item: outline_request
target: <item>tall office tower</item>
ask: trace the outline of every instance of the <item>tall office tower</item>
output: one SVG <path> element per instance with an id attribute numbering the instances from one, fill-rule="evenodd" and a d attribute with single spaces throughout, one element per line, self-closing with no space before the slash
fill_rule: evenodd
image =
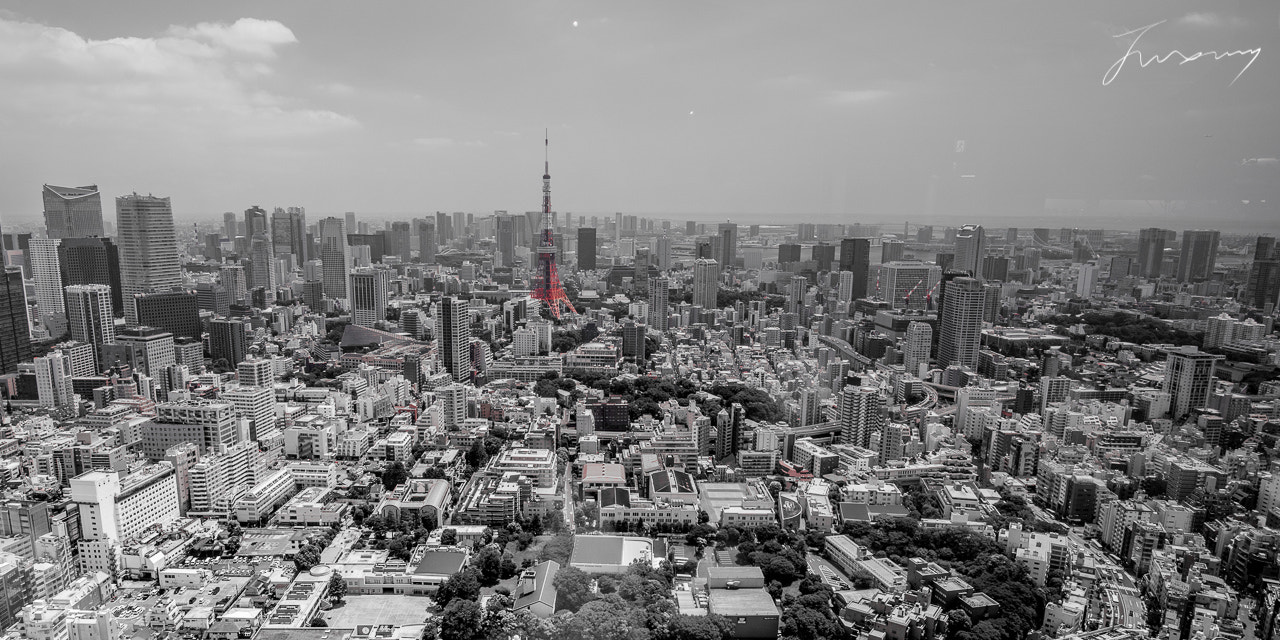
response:
<path id="1" fill-rule="evenodd" d="M 269 237 L 263 233 L 258 233 L 252 237 L 250 254 L 252 263 L 248 276 L 249 281 L 248 286 L 251 291 L 261 288 L 265 290 L 267 303 L 272 304 L 275 299 L 275 293 L 278 283 L 275 265 L 275 256 L 272 243 Z"/>
<path id="2" fill-rule="evenodd" d="M 467 233 L 467 215 L 463 212 L 455 212 L 452 214 L 451 229 L 452 239 L 458 239 L 466 237 Z"/>
<path id="3" fill-rule="evenodd" d="M 388 294 L 389 278 L 387 269 L 360 268 L 352 271 L 350 275 L 348 305 L 352 314 L 352 323 L 358 326 L 374 327 L 377 322 L 385 320 L 388 303 Z"/>
<path id="4" fill-rule="evenodd" d="M 92 345 L 96 356 L 100 345 L 115 343 L 115 330 L 110 288 L 105 285 L 94 284 L 90 285 L 72 285 L 65 288 L 65 304 L 72 340 Z"/>
<path id="5" fill-rule="evenodd" d="M 867 294 L 867 281 L 870 265 L 870 259 L 871 247 L 869 238 L 845 238 L 841 241 L 840 256 L 840 270 L 852 272 L 854 277 L 852 294 L 854 300 L 865 298 Z"/>
<path id="6" fill-rule="evenodd" d="M 722 270 L 731 270 L 735 268 L 737 255 L 738 227 L 736 223 L 729 222 L 719 223 L 717 232 L 720 240 L 720 251 L 719 255 L 715 256 Z"/>
<path id="7" fill-rule="evenodd" d="M 312 312 L 323 313 L 324 306 L 323 301 L 324 289 L 322 280 L 308 280 L 303 283 L 302 297 L 302 301 Z"/>
<path id="8" fill-rule="evenodd" d="M 43 407 L 68 408 L 73 406 L 75 401 L 72 386 L 70 360 L 59 349 L 54 349 L 48 355 L 34 359 L 39 404 Z"/>
<path id="9" fill-rule="evenodd" d="M 1010 278 L 1009 274 L 1012 261 L 1008 257 L 988 255 L 983 258 L 982 272 L 984 275 L 984 279 L 1000 282 L 1007 282 Z"/>
<path id="10" fill-rule="evenodd" d="M 208 233 L 203 235 L 205 242 L 205 246 L 203 252 L 205 258 L 216 263 L 221 262 L 222 258 L 221 243 L 221 236 L 217 233 Z"/>
<path id="11" fill-rule="evenodd" d="M 650 279 L 648 285 L 649 305 L 648 316 L 646 321 L 649 326 L 663 332 L 667 331 L 669 327 L 669 278 L 661 276 Z"/>
<path id="12" fill-rule="evenodd" d="M 216 363 L 220 360 L 225 360 L 228 367 L 235 367 L 247 357 L 247 343 L 243 323 L 236 319 L 217 318 L 210 321 L 209 326 L 209 339 L 211 360 Z"/>
<path id="13" fill-rule="evenodd" d="M 711 259 L 699 259 L 694 262 L 693 273 L 693 281 L 692 304 L 705 310 L 716 309 L 719 286 L 719 275 L 720 271 L 718 263 Z"/>
<path id="14" fill-rule="evenodd" d="M 1019 229 L 1015 227 L 1010 227 L 1006 229 L 1006 244 L 1016 244 L 1018 240 L 1019 233 Z"/>
<path id="15" fill-rule="evenodd" d="M 1002 305 L 1002 288 L 999 283 L 991 282 L 983 283 L 984 299 L 983 322 L 995 324 L 1000 316 Z"/>
<path id="16" fill-rule="evenodd" d="M 346 233 L 363 233 L 365 232 L 359 229 L 364 226 L 364 223 L 357 223 L 356 214 L 349 211 L 345 212 L 343 220 Z"/>
<path id="17" fill-rule="evenodd" d="M 639 323 L 632 319 L 623 319 L 620 329 L 622 335 L 621 356 L 625 358 L 634 358 L 636 363 L 643 365 L 645 358 L 645 343 L 646 327 L 643 323 Z"/>
<path id="18" fill-rule="evenodd" d="M 257 234 L 270 234 L 270 228 L 266 211 L 260 207 L 256 205 L 244 211 L 245 227 L 245 236 L 251 238 Z"/>
<path id="19" fill-rule="evenodd" d="M 1178 281 L 1183 282 L 1197 282 L 1208 280 L 1212 274 L 1215 266 L 1221 232 L 1214 230 L 1188 230 L 1183 232 L 1181 251 L 1178 267 Z"/>
<path id="20" fill-rule="evenodd" d="M 435 336 L 437 343 L 437 350 L 445 370 L 453 376 L 454 380 L 461 382 L 470 380 L 472 365 L 470 355 L 470 314 L 468 301 L 451 296 L 442 299 L 436 309 Z"/>
<path id="21" fill-rule="evenodd" d="M 288 213 L 282 207 L 275 207 L 271 213 L 270 222 L 270 235 L 274 254 L 282 256 L 293 252 L 293 227 Z"/>
<path id="22" fill-rule="evenodd" d="M 209 310 L 216 316 L 228 316 L 230 312 L 231 297 L 226 288 L 218 283 L 201 282 L 197 284 L 195 289 L 197 310 Z"/>
<path id="23" fill-rule="evenodd" d="M 288 207 L 287 212 L 290 223 L 290 251 L 295 257 L 296 263 L 301 264 L 312 258 L 310 254 L 310 243 L 308 239 L 307 226 L 304 207 Z"/>
<path id="24" fill-rule="evenodd" d="M 1169 349 L 1162 390 L 1169 394 L 1171 402 L 1171 414 L 1174 419 L 1178 419 L 1189 414 L 1192 409 L 1207 406 L 1214 383 L 1216 361 L 1218 356 L 1200 351 L 1193 345 Z"/>
<path id="25" fill-rule="evenodd" d="M 509 215 L 501 215 L 496 218 L 496 233 L 497 247 L 501 257 L 501 266 L 508 267 L 514 263 L 515 248 L 517 244 L 516 235 L 516 218 Z M 579 229 L 579 238 L 581 238 L 583 229 Z M 581 263 L 581 252 L 579 259 Z"/>
<path id="26" fill-rule="evenodd" d="M 933 227 L 930 225 L 920 226 L 916 233 L 916 241 L 920 243 L 931 243 L 933 240 Z"/>
<path id="27" fill-rule="evenodd" d="M 1280 248 L 1273 237 L 1261 236 L 1257 239 L 1254 257 L 1250 270 L 1246 286 L 1242 293 L 1241 302 L 1267 313 L 1272 313 L 1280 297 Z"/>
<path id="28" fill-rule="evenodd" d="M 786 264 L 800 262 L 802 249 L 801 245 L 792 243 L 783 243 L 778 245 L 778 258 L 777 260 L 779 264 Z"/>
<path id="29" fill-rule="evenodd" d="M 672 258 L 672 239 L 665 234 L 656 238 L 654 257 L 655 264 L 660 271 L 665 272 L 671 268 Z"/>
<path id="30" fill-rule="evenodd" d="M 60 241 L 59 252 L 59 264 L 62 274 L 63 286 L 77 285 L 100 284 L 110 287 L 113 313 L 117 317 L 123 317 L 125 312 L 122 291 L 120 262 L 118 248 L 111 240 L 104 238 L 65 238 Z"/>
<path id="31" fill-rule="evenodd" d="M 44 216 L 48 238 L 54 239 L 105 235 L 100 194 L 96 185 L 91 185 L 80 187 L 63 187 L 44 184 L 43 190 Z"/>
<path id="32" fill-rule="evenodd" d="M 136 295 L 132 301 L 138 320 L 138 325 L 159 328 L 172 334 L 175 338 L 188 337 L 199 340 L 203 334 L 199 314 L 199 301 L 197 292 L 192 289 L 175 288 L 167 291 L 157 291 Z"/>
<path id="33" fill-rule="evenodd" d="M 871 434 L 881 430 L 885 422 L 885 401 L 878 388 L 869 385 L 859 386 L 847 385 L 841 390 L 838 404 L 840 429 L 840 443 L 863 447 L 869 446 Z"/>
<path id="34" fill-rule="evenodd" d="M 811 249 L 811 257 L 816 263 L 816 269 L 820 272 L 830 272 L 835 261 L 836 246 L 823 242 L 815 245 Z"/>
<path id="35" fill-rule="evenodd" d="M 19 364 L 29 361 L 32 356 L 30 333 L 22 271 L 16 268 L 4 268 L 2 273 L 4 277 L 0 280 L 0 374 L 15 372 Z"/>
<path id="36" fill-rule="evenodd" d="M 899 240 L 894 240 L 886 239 L 882 241 L 881 263 L 886 263 L 900 261 L 903 259 L 905 243 Z"/>
<path id="37" fill-rule="evenodd" d="M 981 225 L 966 224 L 957 231 L 955 241 L 955 257 L 952 269 L 969 272 L 972 277 L 980 280 L 984 278 L 983 267 L 983 260 L 986 250 L 985 232 Z"/>
<path id="38" fill-rule="evenodd" d="M 43 319 L 51 318 L 65 314 L 62 291 L 63 286 L 58 252 L 59 240 L 55 239 L 38 238 L 31 240 L 27 260 L 35 285 L 39 316 Z"/>
<path id="39" fill-rule="evenodd" d="M 1161 273 L 1164 258 L 1165 242 L 1165 230 L 1158 228 L 1143 228 L 1139 233 L 1137 258 L 1139 271 L 1138 275 L 1145 278 L 1158 278 Z"/>
<path id="40" fill-rule="evenodd" d="M 118 238 L 120 245 L 120 259 L 122 295 L 126 302 L 139 293 L 181 286 L 181 268 L 179 263 L 171 203 L 169 197 L 142 196 L 135 194 L 116 198 Z M 124 304 L 127 324 L 136 325 L 137 320 L 133 304 Z"/>
<path id="41" fill-rule="evenodd" d="M 985 303 L 985 292 L 981 282 L 975 278 L 958 277 L 946 284 L 945 301 L 940 318 L 940 337 L 938 353 L 938 366 L 944 367 L 957 363 L 963 366 L 976 367 L 978 356 Z"/>
<path id="42" fill-rule="evenodd" d="M 436 212 L 435 216 L 436 220 L 435 226 L 438 240 L 438 244 L 446 244 L 453 239 L 453 233 L 451 227 L 450 216 L 442 212 Z"/>
<path id="43" fill-rule="evenodd" d="M 903 353 L 904 366 L 908 374 L 921 376 L 921 365 L 927 366 L 932 348 L 933 329 L 928 323 L 913 321 L 908 324 L 906 333 L 905 346 Z"/>
<path id="44" fill-rule="evenodd" d="M 412 249 L 411 238 L 411 227 L 409 222 L 403 221 L 395 221 L 390 224 L 388 239 L 387 253 L 399 257 L 402 264 L 408 264 L 411 260 L 411 253 Z"/>
<path id="45" fill-rule="evenodd" d="M 1080 264 L 1078 271 L 1076 287 L 1076 296 L 1087 298 L 1090 297 L 1098 282 L 1098 266 L 1093 263 Z"/>
<path id="46" fill-rule="evenodd" d="M 238 234 L 238 228 L 237 219 L 235 213 L 229 211 L 223 213 L 223 229 L 224 237 L 233 241 Z"/>
<path id="47" fill-rule="evenodd" d="M 224 264 L 219 268 L 220 282 L 227 293 L 231 304 L 242 305 L 247 303 L 249 299 L 248 279 L 243 265 L 234 265 Z"/>
<path id="48" fill-rule="evenodd" d="M 426 219 L 415 219 L 415 225 L 418 238 L 418 254 L 421 263 L 428 264 L 435 264 L 437 242 L 435 225 L 433 221 Z"/>
<path id="49" fill-rule="evenodd" d="M 887 301 L 893 309 L 903 309 L 924 310 L 928 309 L 941 279 L 941 268 L 935 265 L 917 261 L 899 261 L 871 266 L 865 284 L 866 296 Z"/>
<path id="50" fill-rule="evenodd" d="M 343 220 L 335 217 L 328 217 L 320 220 L 318 225 L 324 287 L 324 292 L 327 297 L 336 300 L 346 298 L 347 272 L 350 265 L 350 254 Z M 354 218 L 354 214 L 349 214 L 349 218 Z"/>

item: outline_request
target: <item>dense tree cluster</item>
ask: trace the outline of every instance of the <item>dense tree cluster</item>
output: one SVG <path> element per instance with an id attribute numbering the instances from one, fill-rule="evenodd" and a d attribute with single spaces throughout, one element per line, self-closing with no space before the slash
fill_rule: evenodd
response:
<path id="1" fill-rule="evenodd" d="M 722 404 L 726 406 L 739 402 L 745 409 L 747 418 L 758 421 L 773 422 L 785 419 L 786 415 L 784 410 L 767 391 L 735 383 L 712 386 L 708 391 L 713 394 L 722 398 Z"/>
<path id="2" fill-rule="evenodd" d="M 1046 318 L 1045 323 L 1066 327 L 1078 324 L 1086 325 L 1086 333 L 1110 336 L 1128 342 L 1144 344 L 1202 345 L 1201 335 L 1174 328 L 1158 319 L 1124 311 L 1103 312 L 1099 311 L 1091 311 L 1080 315 L 1059 315 Z"/>
<path id="3" fill-rule="evenodd" d="M 920 557 L 950 569 L 960 577 L 1001 604 L 1001 609 L 994 615 L 967 627 L 958 615 L 948 629 L 948 640 L 1019 640 L 1036 626 L 1044 598 L 1029 577 L 1026 569 L 1006 556 L 995 541 L 979 533 L 956 527 L 928 530 L 920 528 L 915 520 L 904 518 L 881 518 L 873 523 L 856 522 L 845 525 L 844 533 L 876 554 L 902 564 L 911 557 Z"/>
<path id="4" fill-rule="evenodd" d="M 738 551 L 736 559 L 738 564 L 758 566 L 764 575 L 766 582 L 786 587 L 807 574 L 807 565 L 805 557 L 807 551 L 807 542 L 803 535 L 782 529 L 776 525 L 770 525 L 750 530 L 744 530 L 739 533 Z M 775 587 L 774 591 L 781 590 Z"/>

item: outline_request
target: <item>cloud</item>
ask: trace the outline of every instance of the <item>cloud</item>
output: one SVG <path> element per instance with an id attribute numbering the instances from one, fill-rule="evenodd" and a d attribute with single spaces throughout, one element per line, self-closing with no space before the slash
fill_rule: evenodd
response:
<path id="1" fill-rule="evenodd" d="M 126 36 L 95 40 L 60 27 L 0 18 L 0 85 L 5 86 L 5 100 L 0 102 L 0 122 L 8 119 L 34 126 L 79 126 L 123 134 L 148 133 L 222 139 L 311 135 L 356 127 L 359 123 L 349 116 L 306 105 L 258 84 L 276 71 L 273 64 L 281 48 L 299 42 L 291 29 L 276 21 L 243 18 L 231 23 L 200 23 L 194 26 L 173 26 L 161 35 L 148 37 Z"/>
<path id="2" fill-rule="evenodd" d="M 1241 161 L 1241 165 L 1275 165 L 1280 163 L 1280 159 L 1272 157 L 1261 157 L 1257 158 L 1247 158 Z"/>
<path id="3" fill-rule="evenodd" d="M 416 145 L 432 148 L 455 147 L 478 147 L 485 146 L 484 142 L 479 140 L 459 141 L 449 137 L 421 137 L 412 139 L 411 142 Z"/>
<path id="4" fill-rule="evenodd" d="M 847 90 L 845 91 L 837 91 L 831 92 L 828 97 L 828 101 L 834 104 L 847 105 L 857 105 L 871 103 L 885 99 L 892 95 L 891 91 L 883 90 Z"/>
<path id="5" fill-rule="evenodd" d="M 1211 12 L 1193 12 L 1185 15 L 1178 19 L 1178 24 L 1195 27 L 1209 28 L 1230 27 L 1240 27 L 1247 26 L 1247 22 L 1236 16 L 1223 16 L 1219 14 Z"/>

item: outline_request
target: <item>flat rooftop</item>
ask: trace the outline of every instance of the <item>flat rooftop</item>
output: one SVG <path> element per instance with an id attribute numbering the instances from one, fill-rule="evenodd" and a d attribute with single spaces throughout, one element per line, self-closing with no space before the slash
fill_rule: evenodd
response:
<path id="1" fill-rule="evenodd" d="M 719 615 L 736 617 L 757 616 L 779 616 L 778 609 L 773 599 L 765 589 L 710 589 L 709 594 L 709 613 Z"/>

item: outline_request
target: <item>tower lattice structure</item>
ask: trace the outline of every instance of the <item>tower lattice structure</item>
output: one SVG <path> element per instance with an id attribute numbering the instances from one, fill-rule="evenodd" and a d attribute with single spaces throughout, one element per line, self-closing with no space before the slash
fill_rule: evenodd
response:
<path id="1" fill-rule="evenodd" d="M 570 302 L 559 280 L 556 263 L 557 248 L 554 241 L 551 210 L 551 196 L 549 166 L 549 158 L 544 160 L 542 222 L 538 246 L 536 252 L 536 270 L 532 278 L 531 296 L 550 309 L 555 318 L 560 318 L 562 309 L 566 308 L 571 312 L 577 314 L 576 310 Z M 544 147 L 549 147 L 549 139 L 544 139 Z"/>

